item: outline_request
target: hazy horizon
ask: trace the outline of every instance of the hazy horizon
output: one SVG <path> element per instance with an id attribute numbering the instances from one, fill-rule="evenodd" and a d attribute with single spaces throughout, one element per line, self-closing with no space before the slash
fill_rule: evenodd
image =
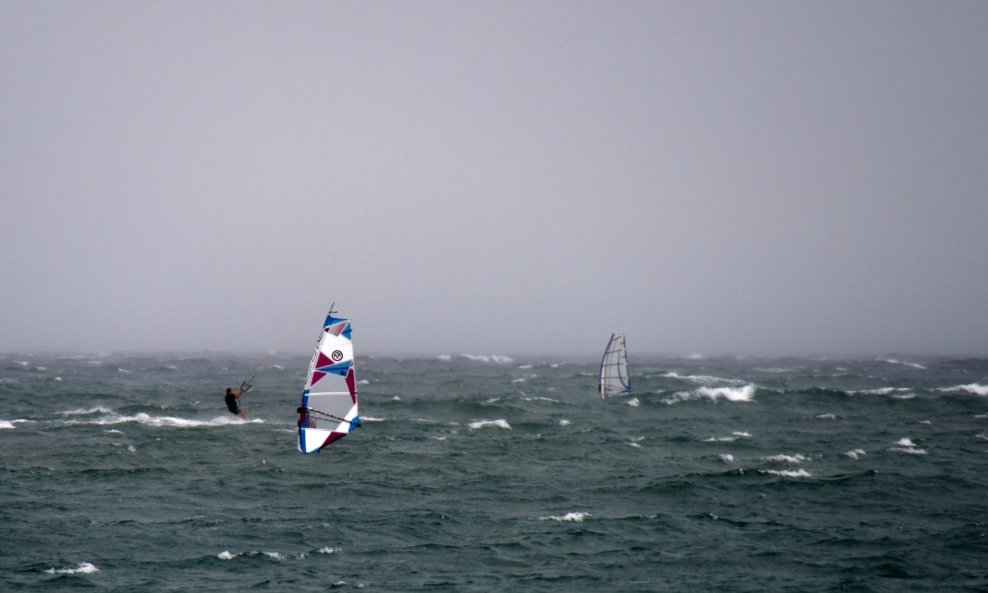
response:
<path id="1" fill-rule="evenodd" d="M 988 2 L 736 3 L 548 1 L 542 2 L 135 2 L 37 3 L 0 0 L 0 320 L 0 351 L 309 351 L 329 303 L 354 321 L 357 353 L 501 354 L 543 352 L 593 357 L 614 331 L 626 333 L 631 354 L 657 352 L 769 356 L 909 352 L 937 356 L 988 356 L 988 231 Z"/>

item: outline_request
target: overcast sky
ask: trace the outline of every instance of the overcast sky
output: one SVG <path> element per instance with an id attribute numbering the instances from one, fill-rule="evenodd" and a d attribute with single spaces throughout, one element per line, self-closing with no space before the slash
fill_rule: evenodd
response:
<path id="1" fill-rule="evenodd" d="M 988 2 L 698 2 L 495 1 L 363 2 L 95 2 L 0 0 L 0 350 L 218 349 L 309 353 L 329 303 L 354 319 L 357 351 L 382 353 L 597 354 L 612 331 L 625 332 L 632 353 L 770 354 L 879 353 L 988 354 Z"/>

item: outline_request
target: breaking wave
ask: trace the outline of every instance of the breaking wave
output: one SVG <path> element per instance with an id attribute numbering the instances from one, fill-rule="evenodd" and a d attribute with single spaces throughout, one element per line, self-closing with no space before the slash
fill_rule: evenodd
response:
<path id="1" fill-rule="evenodd" d="M 687 392 L 678 392 L 663 400 L 663 403 L 672 404 L 684 401 L 707 399 L 713 401 L 724 400 L 732 402 L 751 402 L 756 392 L 757 388 L 754 384 L 747 384 L 741 387 L 701 387 L 695 390 Z"/>
<path id="2" fill-rule="evenodd" d="M 99 572 L 99 568 L 88 562 L 83 562 L 74 567 L 50 568 L 44 572 L 47 574 L 65 574 L 69 575 L 74 574 L 90 574 Z"/>
<path id="3" fill-rule="evenodd" d="M 582 522 L 587 518 L 591 516 L 591 514 L 586 512 L 570 512 L 563 515 L 540 516 L 538 520 L 548 520 L 560 522 Z"/>
<path id="4" fill-rule="evenodd" d="M 972 384 L 960 385 L 938 389 L 938 391 L 945 392 L 964 392 L 982 396 L 988 396 L 988 386 L 975 383 Z"/>
<path id="5" fill-rule="evenodd" d="M 112 413 L 96 418 L 85 420 L 68 420 L 61 422 L 65 425 L 112 425 L 124 423 L 135 423 L 157 427 L 168 427 L 191 428 L 225 426 L 252 423 L 265 423 L 259 419 L 244 420 L 233 416 L 219 416 L 204 420 L 164 416 L 152 416 L 143 412 L 130 416 Z"/>
<path id="6" fill-rule="evenodd" d="M 507 421 L 503 419 L 497 419 L 495 420 L 481 420 L 470 422 L 467 426 L 473 430 L 488 427 L 493 427 L 511 430 L 511 427 Z"/>

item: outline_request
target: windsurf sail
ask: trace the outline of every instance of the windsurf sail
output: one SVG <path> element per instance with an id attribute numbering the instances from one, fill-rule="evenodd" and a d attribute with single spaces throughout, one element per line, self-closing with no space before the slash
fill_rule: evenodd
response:
<path id="1" fill-rule="evenodd" d="M 301 452 L 314 453 L 346 435 L 359 426 L 358 407 L 352 339 L 352 328 L 350 319 L 333 316 L 336 311 L 331 307 L 324 324 L 309 366 L 301 403 L 298 409 L 298 447 Z"/>
<path id="2" fill-rule="evenodd" d="M 631 392 L 630 378 L 628 372 L 625 336 L 621 334 L 612 334 L 604 353 L 600 367 L 599 392 L 602 398 Z"/>

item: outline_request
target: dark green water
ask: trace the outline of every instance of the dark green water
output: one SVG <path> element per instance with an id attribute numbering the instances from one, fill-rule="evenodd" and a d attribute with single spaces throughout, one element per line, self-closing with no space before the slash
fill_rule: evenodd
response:
<path id="1" fill-rule="evenodd" d="M 988 591 L 988 360 L 632 360 L 633 396 L 602 401 L 595 395 L 595 363 L 555 359 L 515 361 L 358 359 L 363 428 L 315 456 L 295 451 L 295 412 L 307 358 L 211 356 L 5 356 L 0 359 L 0 585 L 2 591 L 484 591 Z M 248 423 L 226 413 L 221 390 L 256 372 L 255 388 L 243 400 Z"/>

